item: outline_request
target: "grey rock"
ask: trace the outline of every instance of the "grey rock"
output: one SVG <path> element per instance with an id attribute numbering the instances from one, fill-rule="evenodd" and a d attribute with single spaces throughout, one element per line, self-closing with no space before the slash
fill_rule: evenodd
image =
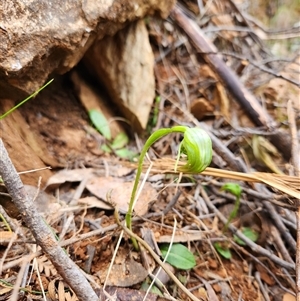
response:
<path id="1" fill-rule="evenodd" d="M 94 43 L 86 53 L 83 60 L 91 72 L 97 77 L 98 81 L 104 84 L 112 100 L 134 130 L 138 132 L 146 128 L 149 115 L 155 95 L 154 57 L 149 41 L 147 29 L 143 20 L 139 20 L 130 24 L 113 36 L 108 36 Z"/>
<path id="2" fill-rule="evenodd" d="M 5 0 L 0 2 L 0 97 L 8 96 L 12 97 L 16 95 L 32 93 L 40 87 L 50 75 L 65 73 L 78 63 L 86 51 L 96 39 L 100 39 L 107 35 L 113 35 L 128 23 L 141 18 L 148 14 L 160 13 L 165 18 L 175 1 L 165 0 L 151 0 L 147 1 L 141 0 L 80 0 L 19 0 L 11 1 Z"/>

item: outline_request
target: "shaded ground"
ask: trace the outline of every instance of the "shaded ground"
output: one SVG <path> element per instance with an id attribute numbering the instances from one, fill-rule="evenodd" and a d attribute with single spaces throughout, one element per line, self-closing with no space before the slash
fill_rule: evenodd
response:
<path id="1" fill-rule="evenodd" d="M 247 226 L 259 235 L 256 244 L 241 246 L 234 239 L 232 231 L 223 231 L 224 225 L 220 213 L 227 219 L 232 211 L 235 198 L 230 194 L 220 191 L 221 186 L 231 180 L 201 175 L 194 176 L 184 175 L 178 185 L 178 175 L 156 171 L 163 165 L 158 165 L 146 179 L 157 194 L 148 197 L 149 187 L 145 187 L 139 200 L 146 213 L 143 217 L 136 217 L 133 230 L 150 244 L 171 243 L 175 217 L 177 224 L 174 242 L 185 243 L 195 256 L 196 266 L 189 271 L 175 270 L 175 274 L 194 295 L 200 300 L 295 300 L 295 273 L 293 268 L 296 248 L 295 237 L 296 222 L 290 197 L 269 187 L 238 181 L 243 189 L 239 214 L 232 224 L 241 230 Z M 45 142 L 46 148 L 37 147 L 41 157 L 46 156 L 52 160 L 52 183 L 46 190 L 57 198 L 51 198 L 50 208 L 55 208 L 47 220 L 58 236 L 72 259 L 92 277 L 95 287 L 103 285 L 121 231 L 110 208 L 122 198 L 126 201 L 125 182 L 134 182 L 134 164 L 130 164 L 113 155 L 105 153 L 99 147 L 105 143 L 104 138 L 91 127 L 87 113 L 77 98 L 69 74 L 59 78 L 36 98 L 19 109 L 29 126 L 28 130 Z M 161 128 L 181 124 L 195 126 L 192 117 L 204 122 L 233 155 L 243 161 L 248 168 L 266 172 L 293 173 L 293 167 L 267 142 L 268 134 L 264 128 L 256 128 L 246 115 L 218 81 L 218 76 L 208 67 L 181 30 L 171 21 L 151 19 L 148 25 L 149 33 L 156 59 L 157 94 L 161 97 L 158 110 L 157 121 L 151 128 Z M 249 49 L 250 34 L 231 30 L 214 33 L 211 26 L 238 25 L 228 5 L 218 2 L 219 6 L 212 6 L 202 20 L 202 26 L 220 52 L 232 54 L 223 56 L 230 67 L 237 72 L 241 80 L 260 100 L 280 126 L 290 136 L 286 102 L 292 98 L 294 109 L 299 119 L 299 88 L 283 79 L 271 79 L 272 75 L 254 66 L 253 62 L 260 64 L 273 55 L 254 39 Z M 135 252 L 126 234 L 118 250 L 116 259 L 108 281 L 108 285 L 131 288 L 126 292 L 119 290 L 119 294 L 125 294 L 127 298 L 117 300 L 134 300 L 142 282 L 151 282 L 145 275 L 152 272 L 157 265 L 147 251 L 141 253 Z M 41 285 L 54 299 L 71 300 L 72 294 L 46 258 L 39 256 L 36 261 L 41 277 L 40 281 L 35 270 L 24 286 L 26 290 L 19 300 L 41 300 Z M 6 301 L 18 276 L 20 262 L 24 249 L 23 243 L 19 240 L 8 250 L 5 244 L 0 249 L 3 267 L 0 295 Z M 174 135 L 159 140 L 149 153 L 151 158 L 175 158 L 181 137 Z M 275 74 L 280 70 L 282 75 L 299 81 L 299 58 L 285 62 L 275 60 L 267 66 Z M 99 192 L 97 183 L 109 174 L 122 190 L 116 196 L 109 190 Z M 187 296 L 170 281 L 165 282 L 169 295 L 177 300 L 189 300 Z M 229 163 L 215 150 L 212 167 L 228 170 Z M 231 252 L 231 259 L 226 259 L 213 247 L 216 242 Z M 141 136 L 127 146 L 135 151 L 139 150 L 145 138 Z M 35 246 L 29 243 L 31 237 L 24 228 L 29 249 L 34 252 Z M 190 13 L 197 13 L 196 4 L 189 1 Z M 15 145 L 15 152 L 22 153 L 22 145 Z M 63 168 L 72 171 L 61 174 L 55 172 Z M 253 140 L 260 137 L 256 152 Z M 111 193 L 111 204 L 103 203 Z M 126 130 L 134 138 L 134 129 Z M 181 193 L 177 201 L 175 197 L 179 189 Z M 146 300 L 156 300 L 154 294 Z"/>

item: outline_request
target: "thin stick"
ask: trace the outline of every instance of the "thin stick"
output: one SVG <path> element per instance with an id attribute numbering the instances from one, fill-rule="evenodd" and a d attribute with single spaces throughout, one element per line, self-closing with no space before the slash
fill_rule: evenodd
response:
<path id="1" fill-rule="evenodd" d="M 229 225 L 229 229 L 239 238 L 243 240 L 253 251 L 261 254 L 267 258 L 268 258 L 277 264 L 288 269 L 295 269 L 295 264 L 286 261 L 273 254 L 269 251 L 263 248 L 251 240 L 235 227 L 233 225 Z M 202 196 L 210 210 L 214 212 L 222 222 L 222 223 L 226 224 L 227 220 L 227 218 L 213 205 L 208 196 L 206 192 L 202 187 L 200 191 L 201 195 Z"/>
<path id="2" fill-rule="evenodd" d="M 114 264 L 118 249 L 119 249 L 121 242 L 121 241 L 123 237 L 124 231 L 122 230 L 119 236 L 115 250 L 108 269 L 105 281 L 103 287 L 103 292 L 108 299 L 113 301 L 114 300 L 113 297 L 108 294 L 105 289 L 108 281 L 108 279 L 110 275 L 113 265 Z M 117 209 L 114 210 L 117 211 Z"/>
<path id="3" fill-rule="evenodd" d="M 300 172 L 299 145 L 297 137 L 297 130 L 295 118 L 295 113 L 292 106 L 292 102 L 290 99 L 287 104 L 287 112 L 290 130 L 292 142 L 291 151 L 292 156 L 291 159 L 292 162 L 294 167 L 294 171 L 295 175 L 299 177 L 300 176 Z M 296 233 L 297 238 L 296 249 L 296 295 L 297 301 L 300 301 L 300 206 L 298 206 L 298 210 L 296 211 L 297 235 Z"/>
<path id="4" fill-rule="evenodd" d="M 168 257 L 171 250 L 173 244 L 176 231 L 177 225 L 177 221 L 175 217 L 174 218 L 174 225 L 172 233 L 171 241 L 168 248 L 166 255 L 163 261 L 164 265 Z M 142 301 L 146 301 L 146 299 L 152 287 L 157 280 L 158 277 L 161 271 L 162 267 L 160 266 L 153 279 L 147 290 L 145 295 Z"/>
<path id="5" fill-rule="evenodd" d="M 168 275 L 183 292 L 190 298 L 194 301 L 199 301 L 199 299 L 188 290 L 177 278 L 168 268 L 160 259 L 159 257 L 147 243 L 137 235 L 130 230 L 130 229 L 126 227 L 121 223 L 119 219 L 118 213 L 115 209 L 115 217 L 117 222 L 127 234 L 131 237 L 133 237 L 141 244 L 146 248 L 153 258 L 164 270 Z"/>
<path id="6" fill-rule="evenodd" d="M 1 138 L 0 140 L 0 173 L 8 192 L 11 196 L 14 204 L 22 215 L 22 219 L 31 231 L 37 242 L 63 278 L 70 286 L 77 296 L 79 300 L 86 301 L 92 301 L 97 300 L 98 297 L 76 264 L 72 261 L 54 238 L 53 234 L 40 215 L 35 205 L 32 200 L 28 195 L 18 174 L 8 155 Z"/>

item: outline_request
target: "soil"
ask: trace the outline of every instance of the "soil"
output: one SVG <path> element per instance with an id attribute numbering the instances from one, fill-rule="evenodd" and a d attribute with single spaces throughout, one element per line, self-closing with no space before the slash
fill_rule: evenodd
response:
<path id="1" fill-rule="evenodd" d="M 100 290 L 117 244 L 121 229 L 117 224 L 112 210 L 104 206 L 102 202 L 114 206 L 117 200 L 97 200 L 88 188 L 87 182 L 90 178 L 97 179 L 108 175 L 116 178 L 117 186 L 126 187 L 121 181 L 133 183 L 135 170 L 129 163 L 112 153 L 106 153 L 100 147 L 107 142 L 92 126 L 87 113 L 77 96 L 69 74 L 56 77 L 53 83 L 36 97 L 22 106 L 1 125 L 13 131 L 12 122 L 27 123 L 14 143 L 8 139 L 12 132 L 4 132 L 4 140 L 18 171 L 51 166 L 51 171 L 22 175 L 23 183 L 37 186 L 38 176 L 42 175 L 42 189 L 50 178 L 54 180 L 46 190 L 52 197 L 48 207 L 56 210 L 45 217 L 62 242 L 69 241 L 64 247 L 70 256 L 86 273 L 91 274 L 96 289 Z M 175 217 L 177 221 L 176 238 L 191 250 L 196 261 L 196 266 L 189 270 L 175 269 L 174 273 L 199 300 L 277 300 L 295 300 L 295 271 L 281 266 L 261 253 L 261 249 L 239 244 L 231 231 L 225 231 L 218 214 L 206 204 L 205 196 L 228 219 L 235 199 L 231 194 L 220 191 L 220 186 L 229 181 L 214 177 L 185 175 L 177 188 L 176 183 L 178 175 L 166 174 L 150 173 L 148 180 L 158 193 L 154 199 L 147 203 L 147 214 L 134 221 L 134 232 L 141 236 L 141 230 L 148 230 L 156 247 L 171 240 Z M 210 127 L 234 155 L 245 161 L 250 167 L 269 173 L 271 167 L 263 160 L 256 159 L 251 150 L 252 136 L 256 134 L 267 137 L 265 129 L 256 128 L 240 107 L 236 105 L 224 89 L 216 84 L 217 76 L 203 61 L 187 41 L 177 48 L 170 47 L 182 38 L 182 32 L 170 21 L 151 19 L 149 33 L 156 59 L 157 92 L 161 97 L 157 123 L 149 128 L 171 127 L 176 124 L 193 124 L 185 111 L 192 111 L 193 115 Z M 271 215 L 265 205 L 266 199 L 253 195 L 258 187 L 251 183 L 239 181 L 243 191 L 239 213 L 232 223 L 240 230 L 247 227 L 258 233 L 257 246 L 289 263 L 295 262 L 295 254 L 276 218 L 280 217 L 287 232 L 295 245 L 295 221 L 293 212 L 279 205 L 272 205 L 277 215 Z M 121 300 L 143 300 L 140 295 L 141 284 L 149 284 L 147 265 L 151 273 L 157 265 L 146 250 L 144 255 L 134 250 L 129 237 L 126 233 L 121 241 L 109 280 L 109 285 L 117 287 L 118 294 L 128 296 Z M 40 300 L 41 285 L 48 294 L 52 293 L 66 301 L 73 294 L 47 258 L 39 256 L 38 261 L 42 282 L 38 278 L 35 270 L 19 300 Z M 287 115 L 275 103 L 281 95 L 269 78 L 260 70 L 255 77 L 249 77 L 248 86 L 258 90 L 259 95 L 264 95 L 268 109 L 276 120 L 283 119 L 282 126 L 288 136 Z M 181 137 L 174 135 L 160 140 L 149 153 L 152 158 L 175 157 Z M 19 272 L 17 263 L 10 269 L 3 270 L 0 288 L 1 300 L 8 300 Z M 4 267 L 20 257 L 24 251 L 23 243 L 17 240 L 10 251 L 6 249 L 8 239 L 0 248 L 1 259 L 7 251 Z M 169 293 L 176 300 L 191 300 L 169 279 L 164 283 Z M 287 175 L 292 166 L 279 154 L 275 155 L 271 152 L 272 163 Z M 222 40 L 219 35 L 215 41 L 218 46 L 237 48 L 233 37 Z M 228 169 L 228 165 L 220 155 L 215 152 L 212 167 Z M 272 199 L 288 203 L 287 196 L 269 187 L 267 192 L 272 192 Z M 145 140 L 141 135 L 136 140 L 132 139 L 128 147 L 136 151 Z M 231 252 L 230 258 L 224 258 L 215 247 L 216 242 Z M 178 188 L 182 192 L 178 200 L 167 212 L 162 213 L 175 196 Z M 77 204 L 93 196 L 93 205 L 85 206 Z M 27 243 L 32 239 L 27 228 L 23 228 Z M 289 89 L 291 83 L 281 80 L 282 89 Z M 74 171 L 54 179 L 61 170 Z M 270 102 L 267 95 L 272 89 L 274 101 Z M 121 278 L 119 267 L 128 267 Z M 202 235 L 197 239 L 187 239 L 188 235 Z M 228 62 L 237 67 L 235 58 L 229 58 Z M 116 111 L 110 100 L 106 100 L 112 111 Z M 149 295 L 148 300 L 158 300 L 156 295 Z M 134 137 L 134 129 L 127 130 L 130 137 Z M 6 225 L 1 222 L 2 232 L 6 232 Z M 267 84 L 258 81 L 262 78 L 268 79 Z M 147 187 L 141 197 L 146 198 Z M 161 300 L 170 300 L 166 294 Z M 296 98 L 299 89 L 291 96 Z M 157 111 L 153 108 L 151 119 Z M 239 37 L 242 41 L 246 43 L 243 36 Z M 243 129 L 242 135 L 237 129 Z M 58 290 L 60 284 L 64 289 Z"/>

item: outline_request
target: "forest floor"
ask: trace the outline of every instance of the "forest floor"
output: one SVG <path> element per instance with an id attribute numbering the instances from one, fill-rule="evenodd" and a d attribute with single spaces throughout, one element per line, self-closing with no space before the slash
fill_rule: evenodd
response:
<path id="1" fill-rule="evenodd" d="M 257 124 L 249 114 L 248 108 L 237 102 L 220 79 L 217 66 L 210 64 L 174 18 L 165 20 L 150 17 L 146 21 L 155 58 L 156 98 L 146 131 L 138 136 L 133 129 L 126 128 L 130 140 L 124 148 L 131 154 L 138 154 L 149 135 L 158 129 L 181 125 L 206 128 L 213 136 L 213 159 L 209 170 L 201 174 L 177 173 L 174 168 L 182 136 L 178 134 L 170 134 L 157 141 L 149 151 L 149 159 L 144 163 L 142 190 L 137 202 L 133 222 L 133 231 L 145 241 L 160 256 L 168 246 L 176 261 L 171 261 L 169 268 L 184 286 L 198 300 L 273 300 L 280 301 L 295 300 L 296 284 L 295 271 L 296 249 L 296 197 L 300 187 L 297 178 L 296 158 L 287 156 L 282 149 L 276 148 L 269 138 L 278 130 L 289 141 L 299 141 L 300 104 L 299 93 L 300 56 L 293 39 L 283 38 L 293 33 L 287 31 L 266 31 L 261 23 L 228 1 L 216 1 L 200 13 L 196 1 L 185 1 L 182 8 L 214 45 L 227 67 L 236 73 L 241 84 L 258 100 L 260 105 L 276 124 L 275 128 Z M 36 152 L 48 152 L 56 160 L 44 190 L 36 199 L 41 211 L 45 211 L 45 219 L 72 260 L 88 274 L 91 285 L 100 291 L 105 283 L 112 300 L 142 300 L 159 266 L 145 247 L 141 244 L 139 252 L 134 249 L 127 232 L 119 242 L 122 230 L 114 214 L 115 207 L 122 222 L 127 209 L 137 166 L 137 155 L 131 160 L 122 159 L 116 151 L 105 151 L 106 139 L 92 127 L 88 114 L 76 96 L 70 73 L 56 78 L 54 82 L 37 96 L 39 107 L 31 100 L 19 109 L 20 114 L 25 118 L 32 134 L 41 137 L 47 148 L 36 145 Z M 77 300 L 75 296 L 47 258 L 43 255 L 37 255 L 20 283 L 19 300 Z M 1 258 L 0 300 L 8 300 L 20 271 L 24 248 L 33 253 L 38 251 L 27 228 L 18 226 L 16 221 L 7 217 L 8 221 L 14 231 L 7 235 L 7 224 L 1 222 Z M 167 275 L 160 273 L 145 300 L 192 300 Z M 229 187 L 232 182 L 241 188 L 240 205 L 237 213 L 226 230 L 225 224 L 237 204 L 237 198 Z M 22 239 L 12 235 L 17 229 L 24 235 Z M 179 244 L 187 247 L 180 253 L 176 248 Z M 293 128 L 297 130 L 296 138 L 290 135 Z M 17 150 L 22 155 L 22 145 L 18 145 Z M 253 172 L 257 172 L 255 181 L 251 180 Z"/>

